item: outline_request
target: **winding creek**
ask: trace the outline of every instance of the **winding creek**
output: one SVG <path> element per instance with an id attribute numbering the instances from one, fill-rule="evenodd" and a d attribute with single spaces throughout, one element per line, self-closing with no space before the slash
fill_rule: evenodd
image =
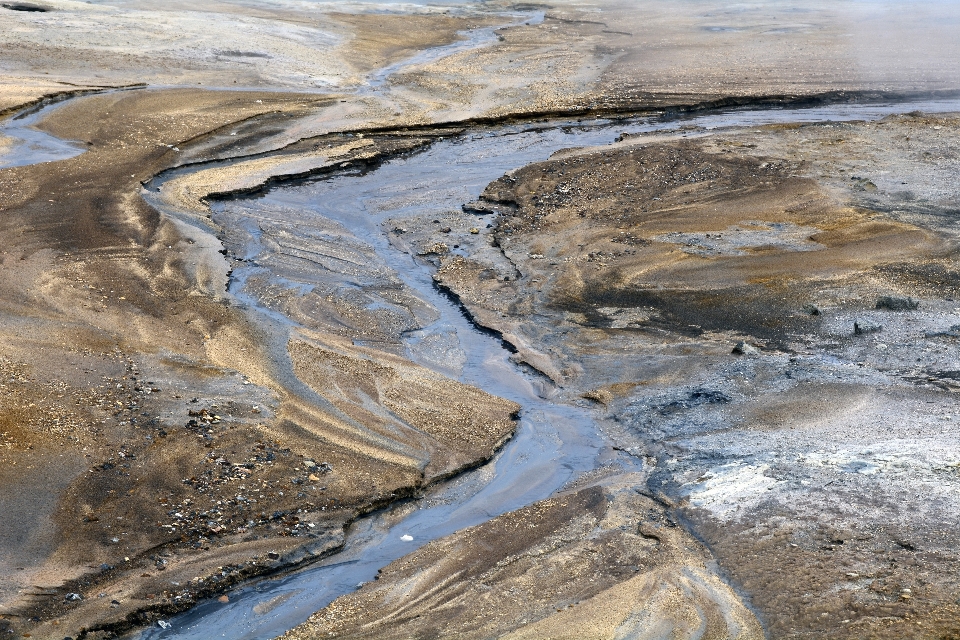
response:
<path id="1" fill-rule="evenodd" d="M 729 110 L 670 120 L 655 116 L 631 119 L 556 122 L 478 129 L 432 143 L 426 150 L 393 159 L 368 172 L 348 168 L 322 180 L 276 187 L 264 196 L 222 202 L 214 206 L 214 219 L 223 226 L 242 229 L 252 221 L 291 224 L 310 232 L 324 231 L 336 241 L 363 244 L 378 257 L 377 267 L 397 278 L 432 311 L 434 320 L 423 328 L 404 334 L 407 358 L 522 405 L 517 434 L 491 462 L 432 489 L 424 498 L 378 512 L 353 524 L 344 551 L 290 575 L 261 581 L 230 593 L 230 603 L 207 602 L 169 620 L 169 629 L 152 628 L 138 633 L 138 638 L 272 638 L 304 621 L 312 613 L 375 576 L 379 569 L 430 541 L 550 496 L 580 475 L 604 465 L 638 468 L 640 460 L 612 448 L 588 409 L 558 401 L 558 391 L 540 377 L 514 364 L 503 342 L 473 326 L 458 306 L 433 285 L 433 265 L 406 252 L 392 232 L 399 224 L 441 211 L 458 211 L 461 204 L 475 200 L 487 184 L 509 171 L 543 159 L 563 148 L 610 144 L 622 133 L 662 132 L 694 136 L 712 129 L 789 122 L 873 120 L 895 113 L 917 110 L 931 113 L 960 111 L 960 99 L 903 103 L 853 104 L 801 109 Z M 70 158 L 84 151 L 79 144 L 58 139 L 35 127 L 59 103 L 28 109 L 2 123 L 1 133 L 16 142 L 0 157 L 0 167 L 19 166 Z M 293 321 L 267 309 L 245 285 L 249 276 L 265 271 L 258 261 L 267 250 L 253 232 L 229 250 L 249 263 L 234 270 L 230 291 L 236 301 L 266 323 L 293 326 Z M 318 272 L 271 274 L 286 287 L 304 290 L 320 284 L 329 274 Z M 147 200 L 157 201 L 153 190 L 144 190 Z"/>
<path id="2" fill-rule="evenodd" d="M 960 110 L 960 99 L 894 104 L 854 104 L 804 109 L 723 111 L 670 120 L 656 117 L 515 125 L 469 131 L 461 135 L 435 141 L 423 151 L 396 158 L 367 173 L 349 167 L 324 179 L 274 188 L 265 195 L 215 204 L 213 220 L 234 232 L 226 244 L 232 254 L 248 261 L 234 270 L 230 291 L 236 301 L 269 324 L 294 323 L 270 310 L 246 284 L 252 275 L 272 277 L 278 285 L 302 291 L 320 285 L 329 275 L 325 270 L 272 273 L 263 265 L 271 250 L 262 242 L 256 230 L 266 225 L 284 225 L 326 241 L 361 245 L 376 255 L 377 264 L 369 267 L 389 273 L 432 310 L 433 322 L 404 336 L 407 358 L 522 405 L 517 433 L 492 462 L 433 489 L 425 498 L 371 515 L 352 525 L 344 551 L 291 575 L 265 580 L 229 593 L 230 603 L 208 602 L 170 620 L 170 629 L 153 628 L 139 633 L 138 638 L 271 638 L 298 624 L 337 597 L 374 578 L 380 568 L 430 541 L 547 497 L 583 473 L 607 464 L 636 468 L 642 462 L 611 447 L 588 409 L 559 402 L 558 391 L 543 379 L 515 365 L 500 340 L 475 328 L 456 305 L 433 285 L 434 266 L 405 252 L 394 231 L 400 224 L 444 211 L 459 211 L 461 204 L 475 200 L 486 185 L 506 172 L 543 159 L 563 148 L 610 144 L 622 133 L 683 131 L 682 136 L 717 128 L 787 122 L 870 120 L 905 111 L 947 112 Z M 144 196 L 156 202 L 154 183 Z"/>

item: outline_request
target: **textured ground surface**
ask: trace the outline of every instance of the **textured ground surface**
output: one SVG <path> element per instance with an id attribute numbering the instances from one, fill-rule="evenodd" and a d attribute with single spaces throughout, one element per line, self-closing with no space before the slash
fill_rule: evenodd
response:
<path id="1" fill-rule="evenodd" d="M 705 541 L 722 569 L 747 597 L 772 637 L 946 637 L 955 632 L 957 540 L 948 524 L 957 519 L 955 422 L 957 291 L 953 172 L 960 122 L 954 117 L 907 115 L 872 123 L 780 126 L 712 133 L 680 141 L 638 135 L 611 149 L 575 151 L 521 169 L 490 185 L 475 209 L 502 212 L 464 256 L 446 256 L 436 278 L 463 301 L 476 319 L 518 346 L 518 357 L 561 383 L 566 394 L 594 401 L 623 447 L 645 457 L 652 473 L 644 486 Z M 879 330 L 856 336 L 854 323 Z"/>
<path id="2" fill-rule="evenodd" d="M 335 547 L 352 515 L 485 458 L 512 432 L 514 406 L 406 363 L 313 333 L 292 344 L 289 357 L 305 382 L 292 388 L 270 353 L 271 339 L 223 299 L 226 266 L 206 235 L 164 219 L 140 200 L 135 187 L 176 153 L 170 148 L 198 134 L 265 111 L 315 109 L 317 97 L 186 91 L 115 93 L 64 107 L 47 126 L 67 138 L 88 141 L 89 151 L 69 161 L 5 170 L 0 186 L 5 212 L 3 366 L 10 375 L 3 380 L 4 512 L 14 525 L 5 529 L 3 602 L 8 611 L 28 610 L 46 618 L 65 607 L 63 590 L 104 592 L 111 597 L 79 602 L 61 623 L 71 628 L 113 622 L 165 592 L 171 602 L 170 583 L 190 580 L 228 562 L 233 577 Z M 293 552 L 294 556 L 271 560 L 266 553 Z M 157 568 L 167 571 L 158 585 L 152 579 Z M 464 434 L 451 429 L 453 425 L 468 425 Z"/>
<path id="3" fill-rule="evenodd" d="M 706 1 L 681 14 L 668 2 L 426 7 L 222 2 L 209 4 L 51 1 L 0 5 L 0 117 L 63 92 L 150 83 L 150 88 L 74 98 L 45 118 L 43 129 L 89 149 L 71 160 L 0 170 L 0 514 L 0 628 L 55 639 L 97 627 L 101 636 L 145 623 L 244 579 L 338 550 L 350 519 L 489 458 L 513 431 L 515 405 L 403 359 L 399 338 L 432 319 L 430 306 L 379 267 L 371 248 L 326 228 L 307 238 L 290 227 L 292 212 L 263 211 L 255 230 L 248 219 L 209 218 L 209 194 L 252 191 L 283 178 L 367 165 L 426 144 L 437 131 L 401 132 L 389 137 L 316 134 L 513 114 L 688 105 L 730 97 L 957 90 L 958 8 L 952 3 L 797 3 L 733 7 Z M 379 581 L 333 604 L 292 636 L 398 636 L 618 637 L 661 628 L 690 636 L 777 637 L 951 637 L 957 627 L 956 440 L 960 279 L 956 262 L 957 119 L 911 114 L 872 123 L 798 125 L 627 138 L 613 148 L 568 151 L 489 185 L 481 205 L 487 209 L 456 255 L 435 252 L 438 284 L 456 294 L 480 324 L 502 333 L 524 362 L 559 386 L 558 401 L 590 405 L 618 445 L 644 460 L 645 474 L 587 479 L 563 494 L 429 545 L 386 569 Z M 295 296 L 250 279 L 266 313 L 254 313 L 224 292 L 233 266 L 221 253 L 247 241 L 252 229 L 272 248 L 275 273 L 316 274 L 311 292 Z M 171 166 L 282 149 L 170 179 L 153 208 L 141 198 L 141 184 Z M 435 225 L 411 226 L 402 242 L 418 250 L 451 240 Z M 0 154 L 17 154 L 17 144 L 0 132 Z"/>
<path id="4" fill-rule="evenodd" d="M 635 491 L 645 478 L 617 476 L 510 513 L 432 544 L 389 566 L 374 583 L 355 594 L 341 598 L 284 638 L 353 637 L 570 638 L 659 638 L 665 633 L 680 637 L 726 637 L 744 640 L 764 637 L 754 617 L 706 565 L 710 561 L 702 547 L 662 513 L 660 505 Z"/>

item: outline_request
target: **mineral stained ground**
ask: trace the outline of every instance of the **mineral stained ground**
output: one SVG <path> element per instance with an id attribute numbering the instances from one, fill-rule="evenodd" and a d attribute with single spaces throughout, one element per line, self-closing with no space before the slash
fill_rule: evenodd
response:
<path id="1" fill-rule="evenodd" d="M 358 518 L 380 509 L 408 509 L 444 483 L 492 460 L 514 434 L 524 407 L 459 380 L 445 350 L 414 362 L 404 340 L 436 319 L 437 311 L 380 261 L 374 244 L 297 211 L 231 218 L 217 203 L 255 198 L 274 189 L 377 167 L 455 136 L 504 134 L 507 126 L 583 126 L 584 120 L 708 113 L 724 108 L 903 102 L 883 118 L 676 127 L 623 135 L 610 145 L 566 149 L 522 167 L 508 166 L 475 199 L 383 231 L 394 246 L 433 268 L 435 286 L 459 304 L 478 329 L 497 336 L 552 403 L 588 408 L 609 450 L 634 459 L 631 469 L 603 460 L 551 497 L 426 544 L 289 631 L 288 638 L 947 638 L 960 636 L 960 476 L 958 194 L 960 116 L 919 111 L 910 102 L 960 96 L 960 6 L 946 2 L 617 2 L 306 3 L 283 0 L 207 2 L 0 2 L 0 604 L 0 631 L 14 638 L 119 638 L 250 581 L 339 553 Z M 37 164 L 17 125 L 38 109 L 37 130 L 73 144 L 70 157 Z M 256 240 L 259 272 L 237 297 L 233 273 L 254 260 L 239 250 Z M 308 273 L 310 288 L 287 286 Z"/>

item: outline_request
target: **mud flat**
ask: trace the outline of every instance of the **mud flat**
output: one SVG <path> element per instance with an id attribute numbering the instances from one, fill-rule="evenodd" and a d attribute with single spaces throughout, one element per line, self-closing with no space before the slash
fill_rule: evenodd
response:
<path id="1" fill-rule="evenodd" d="M 213 221 L 234 230 L 225 241 L 234 260 L 232 292 L 249 303 L 268 306 L 302 323 L 329 323 L 312 297 L 327 287 L 352 287 L 332 299 L 382 307 L 389 301 L 370 275 L 388 268 L 400 273 L 437 266 L 437 284 L 451 291 L 474 320 L 514 346 L 513 360 L 534 376 L 553 376 L 559 389 L 549 399 L 598 409 L 604 431 L 612 435 L 614 447 L 632 453 L 644 471 L 628 478 L 618 477 L 617 464 L 586 477 L 579 486 L 601 487 L 625 482 L 655 501 L 638 510 L 626 503 L 615 532 L 600 524 L 596 534 L 621 535 L 627 523 L 654 516 L 667 527 L 692 523 L 690 504 L 668 493 L 657 456 L 696 411 L 723 410 L 703 429 L 732 434 L 741 403 L 784 402 L 785 387 L 746 396 L 736 378 L 747 376 L 747 388 L 754 384 L 753 369 L 738 370 L 731 390 L 729 366 L 754 366 L 763 349 L 797 361 L 797 346 L 777 346 L 815 327 L 828 308 L 807 286 L 821 287 L 824 280 L 861 282 L 863 270 L 901 259 L 921 264 L 947 259 L 953 245 L 936 226 L 920 225 L 915 212 L 881 213 L 904 201 L 902 186 L 886 182 L 884 191 L 861 172 L 907 155 L 891 141 L 925 134 L 932 157 L 950 148 L 948 137 L 935 141 L 954 119 L 947 116 L 892 116 L 875 123 L 831 121 L 830 118 L 879 117 L 897 107 L 720 114 L 672 124 L 653 121 L 450 133 L 436 130 L 430 147 L 369 172 L 346 169 L 308 186 L 279 187 L 260 199 L 233 200 L 214 207 Z M 546 633 L 538 622 L 576 601 L 608 612 L 608 589 L 624 575 L 661 576 L 640 548 L 600 585 L 590 567 L 566 573 L 564 588 L 584 587 L 577 597 L 529 577 L 509 588 L 541 586 L 510 605 L 472 596 L 474 586 L 453 579 L 444 588 L 397 599 L 391 579 L 432 585 L 465 570 L 483 585 L 500 584 L 508 578 L 499 572 L 526 557 L 545 555 L 544 568 L 561 562 L 572 538 L 552 538 L 559 548 L 534 549 L 528 546 L 466 566 L 470 553 L 437 568 L 431 557 L 461 544 L 481 555 L 508 517 L 429 545 L 385 570 L 378 579 L 314 617 L 295 637 L 428 632 L 485 638 L 509 628 L 519 633 Z M 363 548 L 260 593 L 238 592 L 235 604 L 205 609 L 219 628 L 255 629 L 258 615 L 271 628 L 310 602 L 311 572 L 318 587 L 332 581 L 348 592 L 357 581 L 370 580 L 366 565 L 352 574 L 343 565 L 364 561 Z M 781 411 L 796 419 L 830 420 L 845 399 L 825 404 L 839 359 L 813 332 L 805 355 L 814 363 L 797 400 Z M 448 339 L 431 327 L 413 333 L 423 343 L 396 344 L 393 348 L 459 376 L 477 365 L 465 368 Z M 865 294 L 870 308 L 835 331 L 853 340 L 853 324 L 909 313 L 916 291 L 881 287 Z M 683 609 L 690 601 L 672 600 L 669 606 L 631 595 L 631 606 L 605 621 L 619 628 L 632 615 L 671 628 L 693 623 Z M 627 293 L 605 293 L 603 287 L 633 288 L 621 282 L 630 264 L 665 270 L 656 281 L 674 284 L 656 289 L 669 302 L 630 301 Z M 372 555 L 411 530 L 418 542 L 443 521 L 430 520 L 428 506 L 405 528 L 403 507 L 380 523 L 384 533 L 370 537 Z M 949 160 L 897 162 L 897 174 L 931 186 L 953 171 Z M 752 602 L 749 590 L 703 590 L 699 604 L 727 611 L 732 602 Z M 738 501 L 742 488 L 767 485 L 749 474 L 707 493 L 712 499 Z M 755 628 L 737 616 L 699 620 L 750 638 Z M 290 258 L 307 248 L 325 256 L 323 272 L 299 268 Z M 503 164 L 523 165 L 560 148 L 553 160 L 525 167 L 483 188 Z M 171 620 L 184 638 L 209 633 L 201 617 Z M 757 271 L 796 270 L 771 295 Z M 364 269 L 336 257 L 336 246 L 351 246 L 354 253 L 369 252 Z M 598 292 L 602 301 L 577 302 L 576 309 L 559 302 L 575 295 L 559 287 Z M 618 378 L 609 361 L 627 362 L 626 370 L 662 378 Z M 733 128 L 731 122 L 808 120 L 808 123 Z M 614 146 L 563 151 L 563 142 L 587 144 L 620 139 Z M 924 208 L 951 195 L 935 189 L 916 196 Z M 594 616 L 570 633 L 605 633 Z M 725 320 L 716 300 L 735 299 L 737 312 Z M 865 154 L 854 158 L 839 144 L 836 130 Z M 690 566 L 699 566 L 695 539 L 684 538 Z M 703 564 L 704 576 L 729 576 L 725 565 Z M 798 144 L 814 169 L 804 171 L 791 150 Z M 637 432 L 623 430 L 640 415 L 650 423 Z M 387 591 L 397 613 L 379 617 Z M 471 382 L 501 394 L 491 380 L 474 376 Z M 803 409 L 802 394 L 818 389 L 813 406 Z M 470 353 L 462 328 L 453 340 Z M 496 609 L 502 626 L 484 626 Z M 426 296 L 406 274 L 400 280 Z M 470 491 L 462 491 L 463 506 L 471 506 Z M 595 431 L 594 439 L 610 443 L 610 436 Z"/>
<path id="2" fill-rule="evenodd" d="M 29 637 L 113 637 L 163 620 L 237 584 L 350 551 L 350 534 L 415 518 L 421 504 L 449 501 L 452 531 L 428 519 L 412 556 L 391 545 L 380 579 L 330 604 L 290 637 L 443 635 L 536 637 L 668 633 L 741 637 L 925 637 L 956 633 L 955 438 L 957 370 L 956 117 L 917 112 L 866 122 L 671 124 L 590 120 L 638 111 L 698 111 L 734 103 L 785 105 L 955 91 L 949 2 L 909 16 L 892 4 L 870 3 L 870 11 L 799 2 L 788 14 L 707 6 L 680 18 L 666 4 L 573 6 L 327 7 L 318 11 L 297 3 L 221 4 L 200 13 L 175 4 L 51 2 L 2 6 L 0 109 L 6 114 L 64 93 L 151 82 L 168 86 L 77 97 L 37 115 L 43 133 L 85 150 L 38 165 L 0 138 L 0 152 L 19 165 L 0 169 L 0 463 L 1 626 Z M 365 176 L 459 145 L 487 163 L 442 194 L 425 174 L 359 206 L 322 210 L 297 195 Z M 526 144 L 529 126 L 572 137 L 539 156 L 493 152 L 507 144 Z M 550 444 L 535 462 L 507 443 L 519 427 L 522 445 Z M 923 29 L 934 56 L 902 47 Z M 438 291 L 470 318 L 452 321 Z M 481 348 L 477 329 L 512 355 Z"/>
<path id="3" fill-rule="evenodd" d="M 225 304 L 217 253 L 202 234 L 162 218 L 122 187 L 147 178 L 176 145 L 200 132 L 271 110 L 300 110 L 316 105 L 315 97 L 186 92 L 112 94 L 59 109 L 46 126 L 90 143 L 85 154 L 58 163 L 56 173 L 39 164 L 8 170 L 6 237 L 18 238 L 16 254 L 8 245 L 5 266 L 11 276 L 7 283 L 8 325 L 5 394 L 5 514 L 22 525 L 7 529 L 5 606 L 58 624 L 33 630 L 36 635 L 98 627 L 120 630 L 138 622 L 132 611 L 178 607 L 204 582 L 223 583 L 327 553 L 342 544 L 344 526 L 358 514 L 489 457 L 514 429 L 514 405 L 385 354 L 366 354 L 338 336 L 314 332 L 283 349 L 302 381 L 297 387 L 273 375 L 270 339 L 237 309 Z M 174 127 L 168 129 L 170 99 L 180 111 Z M 30 189 L 44 194 L 44 204 L 29 205 Z M 91 110 L 102 110 L 103 119 L 88 120 Z M 173 582 L 185 586 L 181 594 L 168 591 Z M 472 425 L 459 433 L 450 425 Z M 173 265 L 185 257 L 190 268 Z"/>
<path id="4" fill-rule="evenodd" d="M 954 189 L 947 177 L 956 169 L 957 117 L 915 113 L 871 122 L 780 125 L 725 131 L 688 130 L 684 139 L 658 134 L 627 136 L 613 148 L 582 148 L 512 172 L 489 186 L 468 211 L 487 215 L 483 241 L 440 259 L 437 284 L 451 290 L 480 324 L 498 332 L 517 347 L 517 358 L 558 381 L 568 402 L 581 398 L 596 404 L 604 424 L 622 448 L 646 459 L 651 475 L 637 488 L 706 544 L 724 574 L 773 637 L 935 637 L 956 632 L 956 540 L 947 524 L 957 518 L 954 384 L 956 305 Z M 564 620 L 572 599 L 539 573 L 538 589 L 505 606 L 490 599 L 524 576 L 522 554 L 475 564 L 500 521 L 455 535 L 385 569 L 379 580 L 319 613 L 290 637 L 379 633 L 434 633 L 486 637 L 500 633 L 483 626 L 505 617 L 521 637 L 615 636 L 589 615 Z M 606 605 L 607 592 L 575 599 L 584 612 Z M 477 577 L 447 586 L 433 571 Z M 564 576 L 573 583 L 587 583 L 594 575 L 587 568 Z M 653 620 L 657 599 L 651 595 L 638 609 Z M 429 554 L 447 549 L 445 560 L 452 568 L 442 570 Z M 643 520 L 628 508 L 630 527 L 643 534 Z M 602 624 L 623 621 L 605 607 Z M 442 239 L 426 229 L 425 244 Z"/>

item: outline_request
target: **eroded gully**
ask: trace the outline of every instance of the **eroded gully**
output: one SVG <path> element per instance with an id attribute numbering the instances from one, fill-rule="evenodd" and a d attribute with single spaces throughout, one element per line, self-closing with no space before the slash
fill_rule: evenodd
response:
<path id="1" fill-rule="evenodd" d="M 431 490 L 424 498 L 376 513 L 353 524 L 344 550 L 299 572 L 247 586 L 229 594 L 230 603 L 206 602 L 170 620 L 171 628 L 143 630 L 140 638 L 271 638 L 295 626 L 339 596 L 374 578 L 380 568 L 430 541 L 550 496 L 580 475 L 604 465 L 638 469 L 641 460 L 613 449 L 588 408 L 563 403 L 550 382 L 511 361 L 509 349 L 496 337 L 473 326 L 456 303 L 433 286 L 434 265 L 407 252 L 395 229 L 427 217 L 464 216 L 459 205 L 475 200 L 486 185 L 508 171 L 544 159 L 559 149 L 609 144 L 620 134 L 684 129 L 683 135 L 695 135 L 715 128 L 785 122 L 869 120 L 904 111 L 948 112 L 960 110 L 960 100 L 943 100 L 901 104 L 858 104 L 804 109 L 727 111 L 670 121 L 657 118 L 502 126 L 434 141 L 425 151 L 391 159 L 369 173 L 348 168 L 318 181 L 277 187 L 263 196 L 222 202 L 214 206 L 214 220 L 232 231 L 226 244 L 232 253 L 246 261 L 234 270 L 230 291 L 236 302 L 282 333 L 296 323 L 272 310 L 246 285 L 251 275 L 268 276 L 278 285 L 304 291 L 339 277 L 335 264 L 313 270 L 280 268 L 270 273 L 272 243 L 265 242 L 261 230 L 280 223 L 316 240 L 317 246 L 355 244 L 372 250 L 377 259 L 365 268 L 394 277 L 434 311 L 432 323 L 404 334 L 407 358 L 522 405 L 517 434 L 491 462 Z M 370 305 L 390 305 L 369 288 Z"/>

